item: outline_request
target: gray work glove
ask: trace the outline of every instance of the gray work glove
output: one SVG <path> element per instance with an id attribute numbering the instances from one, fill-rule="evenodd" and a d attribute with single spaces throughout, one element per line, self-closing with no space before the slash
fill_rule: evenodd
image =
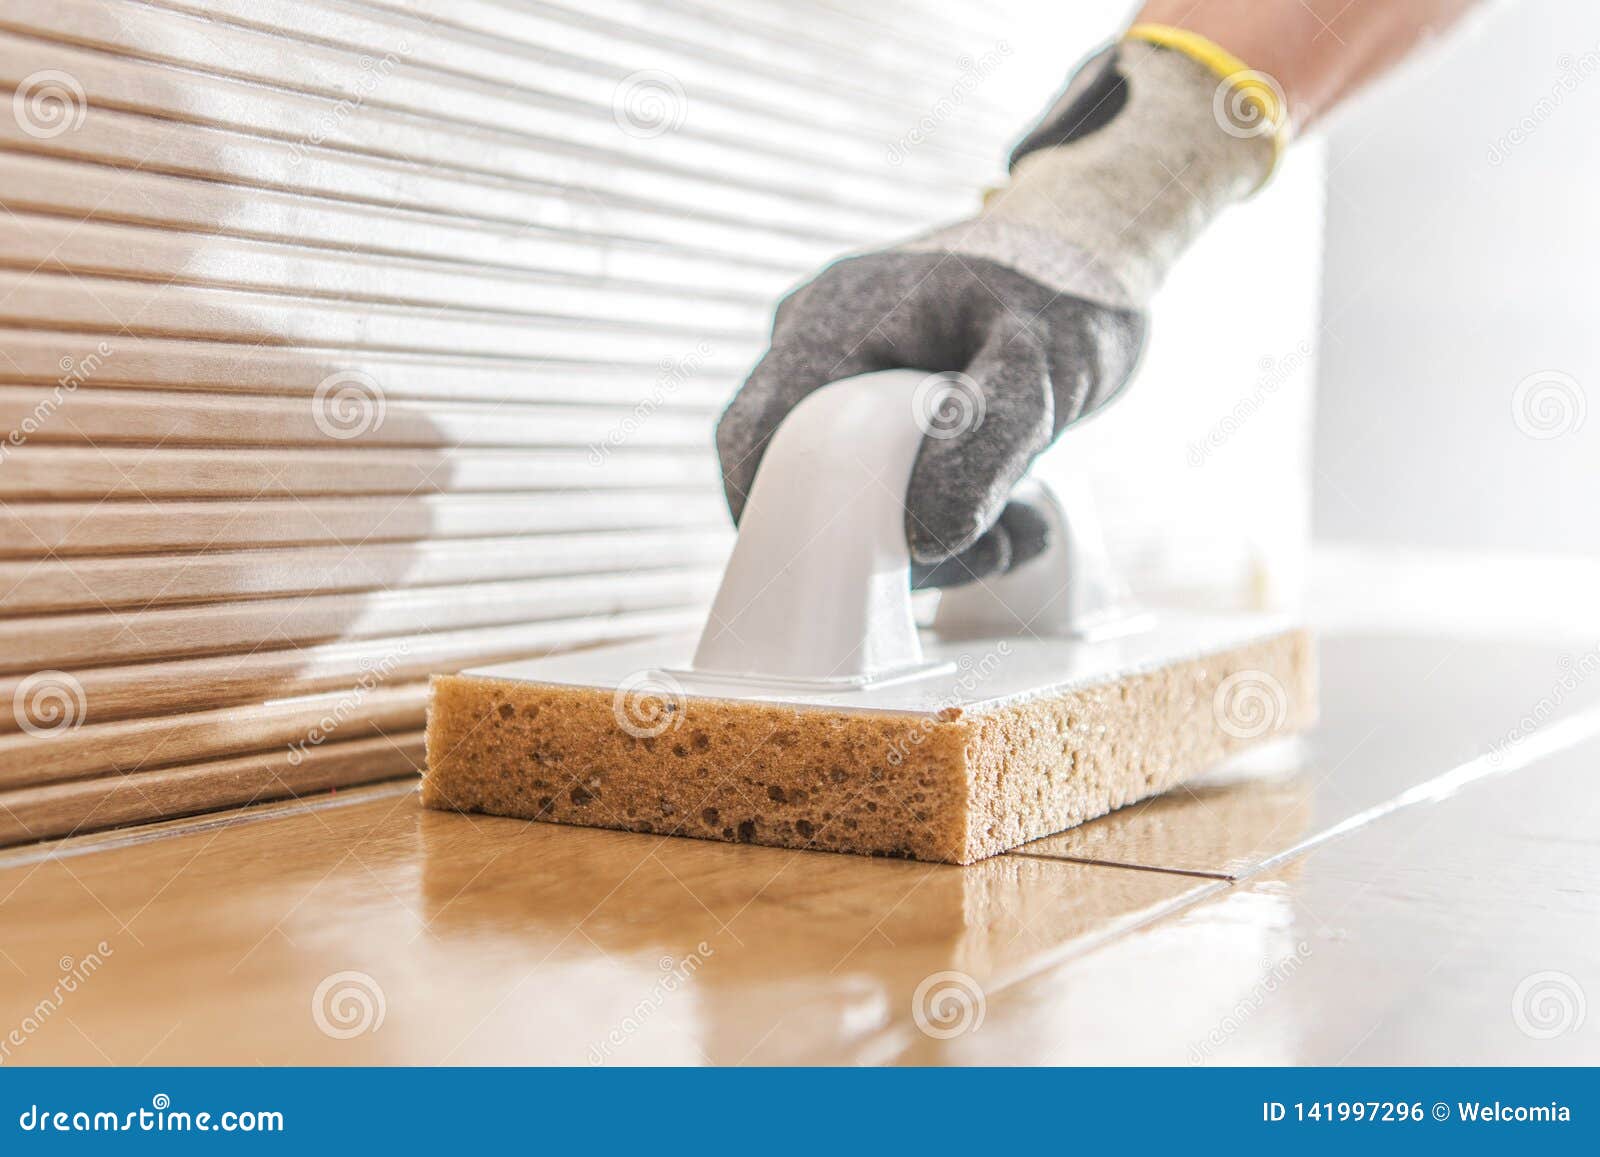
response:
<path id="1" fill-rule="evenodd" d="M 1171 263 L 1220 208 L 1259 187 L 1271 170 L 1277 148 L 1271 134 L 1226 119 L 1228 84 L 1217 71 L 1182 51 L 1126 39 L 1087 61 L 1041 123 L 1012 153 L 1010 184 L 990 196 L 979 216 L 880 252 L 840 259 L 786 297 L 777 308 L 769 350 L 723 414 L 716 437 L 728 501 L 737 522 L 768 440 L 788 411 L 812 391 L 844 377 L 895 367 L 950 374 L 948 383 L 932 393 L 938 411 L 918 416 L 930 433 L 919 452 L 906 497 L 906 531 L 917 586 L 953 586 L 1005 570 L 1044 549 L 1043 519 L 1007 498 L 1030 464 L 1065 427 L 1109 402 L 1129 380 L 1146 339 L 1145 304 Z"/>

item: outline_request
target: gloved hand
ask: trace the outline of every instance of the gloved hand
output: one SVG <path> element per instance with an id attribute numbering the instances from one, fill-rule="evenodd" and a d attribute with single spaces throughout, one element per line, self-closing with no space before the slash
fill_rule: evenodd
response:
<path id="1" fill-rule="evenodd" d="M 1239 79 L 1243 66 L 1208 41 L 1162 26 L 1144 26 L 1086 62 L 1047 115 L 1013 152 L 1009 185 L 990 195 L 980 215 L 889 249 L 837 261 L 786 297 L 777 308 L 770 348 L 718 422 L 717 443 L 728 501 L 737 522 L 768 439 L 790 409 L 816 388 L 852 375 L 902 366 L 950 376 L 926 393 L 925 437 L 906 497 L 906 529 L 917 586 L 951 586 L 1007 570 L 1044 548 L 1043 519 L 1006 499 L 1031 462 L 1065 427 L 1108 403 L 1128 382 L 1145 341 L 1145 305 L 1170 264 L 1218 211 L 1261 185 L 1274 165 L 1283 110 L 1263 81 Z"/>

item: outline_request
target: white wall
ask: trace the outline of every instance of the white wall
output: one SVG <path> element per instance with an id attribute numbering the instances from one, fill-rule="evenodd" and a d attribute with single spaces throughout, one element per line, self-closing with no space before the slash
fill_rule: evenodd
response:
<path id="1" fill-rule="evenodd" d="M 1319 538 L 1472 550 L 1591 554 L 1600 550 L 1600 414 L 1583 414 L 1600 399 L 1600 33 L 1600 7 L 1591 0 L 1540 0 L 1492 5 L 1467 30 L 1338 114 L 1328 128 L 1327 245 L 1316 441 L 1315 529 Z"/>

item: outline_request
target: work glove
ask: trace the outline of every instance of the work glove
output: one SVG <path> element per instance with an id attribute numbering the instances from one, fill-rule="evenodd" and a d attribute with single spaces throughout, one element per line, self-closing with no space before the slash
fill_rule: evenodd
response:
<path id="1" fill-rule="evenodd" d="M 1129 381 L 1146 339 L 1146 304 L 1171 264 L 1217 213 L 1263 184 L 1274 164 L 1283 131 L 1283 103 L 1268 81 L 1202 38 L 1163 26 L 1135 26 L 1123 40 L 1089 59 L 1010 158 L 1010 182 L 989 195 L 979 215 L 881 251 L 840 259 L 785 297 L 777 308 L 769 349 L 722 416 L 715 433 L 727 497 L 737 523 L 768 441 L 788 411 L 821 385 L 862 373 L 904 367 L 941 375 L 917 395 L 925 436 L 906 494 L 906 532 L 917 586 L 953 586 L 1003 572 L 1045 548 L 1043 517 L 1007 497 L 1033 461 L 1063 429 L 1108 404 Z"/>

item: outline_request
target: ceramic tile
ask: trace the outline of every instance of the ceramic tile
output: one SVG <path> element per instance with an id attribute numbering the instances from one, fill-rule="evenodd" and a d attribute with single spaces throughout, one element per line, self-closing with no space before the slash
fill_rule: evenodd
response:
<path id="1" fill-rule="evenodd" d="M 1600 666 L 1600 652 L 1585 648 L 1426 638 L 1336 637 L 1322 642 L 1322 718 L 1314 730 L 1294 742 L 1245 756 L 1245 760 L 1177 790 L 1019 849 L 1029 854 L 1166 869 L 1235 878 L 1353 823 L 1364 821 L 1428 781 L 1493 774 L 1537 754 L 1545 746 L 1578 740 L 1585 729 L 1600 730 L 1600 715 L 1590 722 L 1583 713 L 1600 701 L 1600 680 L 1587 678 Z"/>
<path id="2" fill-rule="evenodd" d="M 1450 797 L 1391 814 L 1250 881 L 1230 886 L 1178 914 L 1004 992 L 990 994 L 982 1029 L 947 1041 L 921 1038 L 905 1059 L 939 1063 L 1338 1064 L 1594 1064 L 1600 1061 L 1600 1033 L 1590 1006 L 1600 998 L 1600 798 L 1600 744 L 1593 743 L 1507 776 L 1480 781 Z"/>

